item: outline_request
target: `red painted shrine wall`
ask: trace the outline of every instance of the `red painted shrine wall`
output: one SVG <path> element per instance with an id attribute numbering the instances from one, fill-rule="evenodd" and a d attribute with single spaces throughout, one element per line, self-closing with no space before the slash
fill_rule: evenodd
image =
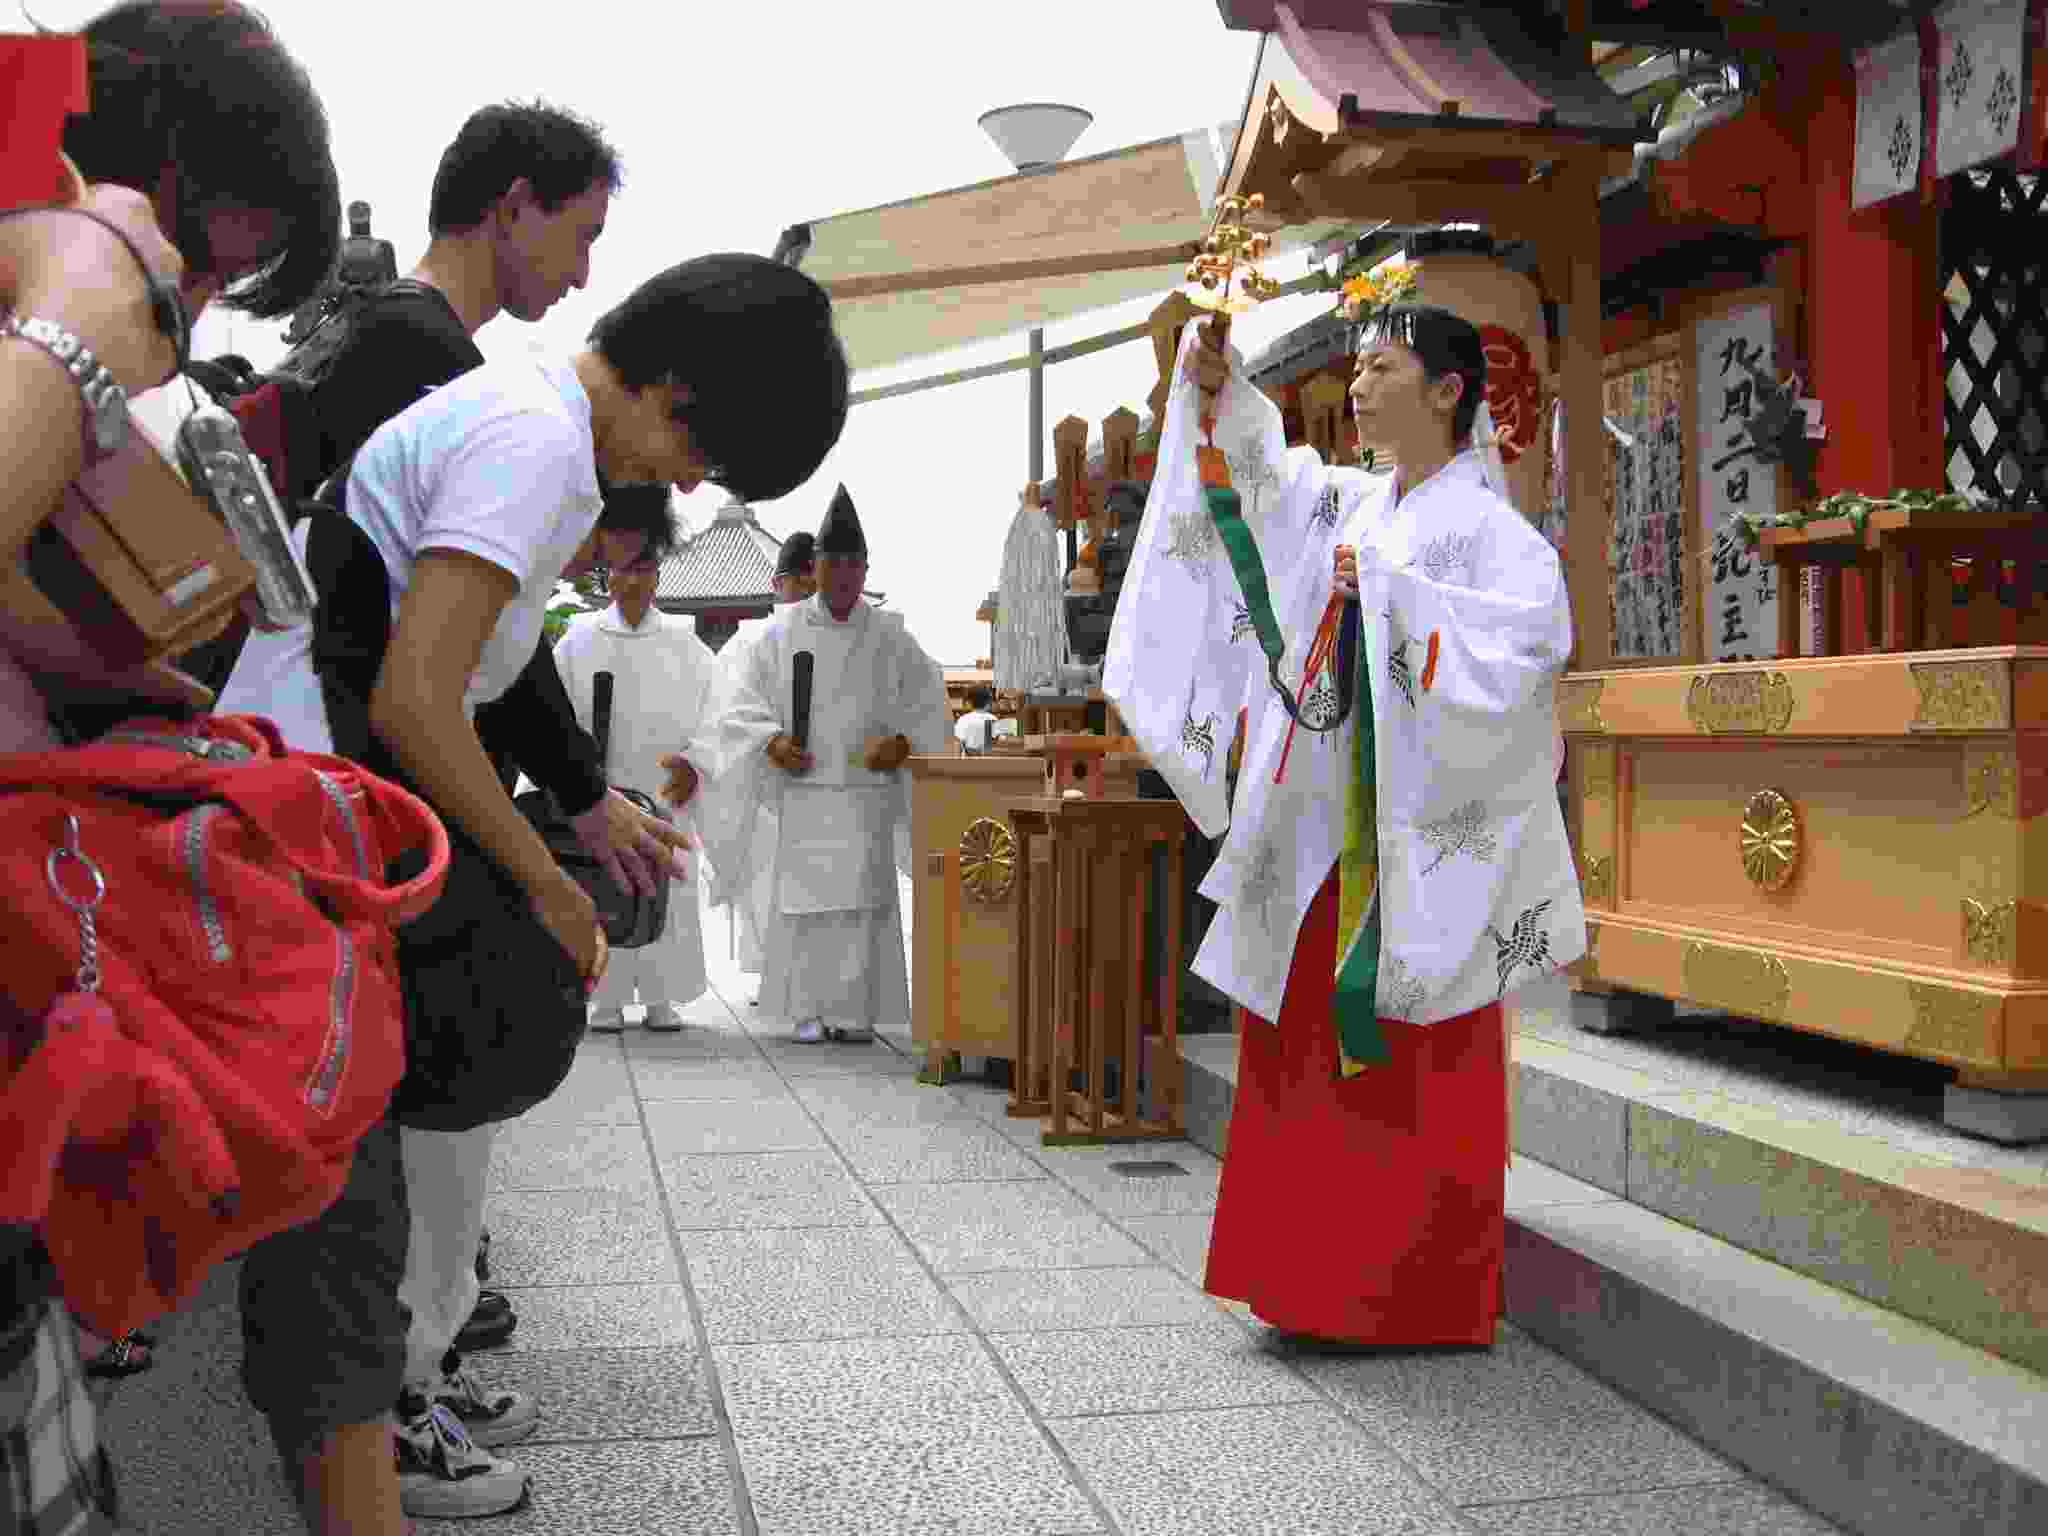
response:
<path id="1" fill-rule="evenodd" d="M 1751 110 L 1701 136 L 1678 161 L 1655 167 L 1656 192 L 1673 213 L 1698 212 L 1797 242 L 1781 256 L 1779 269 L 1800 318 L 1790 346 L 1810 364 L 1809 391 L 1823 401 L 1830 435 L 1817 460 L 1818 492 L 1935 488 L 1945 484 L 1939 342 L 1938 206 L 1910 195 L 1859 213 L 1850 207 L 1856 114 L 1854 79 L 1848 59 L 1840 50 L 1817 50 L 1809 56 L 1783 58 L 1780 79 Z M 1656 326 L 1640 308 L 1607 323 L 1605 341 L 1609 353 L 1646 341 Z M 1844 594 L 1844 648 L 1857 651 L 1865 644 L 1857 573 Z M 2012 635 L 1983 634 L 1974 623 L 1967 643 L 2009 643 Z"/>

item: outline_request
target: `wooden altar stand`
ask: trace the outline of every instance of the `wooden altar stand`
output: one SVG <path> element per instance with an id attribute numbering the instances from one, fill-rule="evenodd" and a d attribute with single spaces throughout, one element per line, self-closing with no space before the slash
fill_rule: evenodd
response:
<path id="1" fill-rule="evenodd" d="M 1009 819 L 1019 851 L 1015 908 L 1017 969 L 1012 988 L 1015 1064 L 1010 1116 L 1047 1118 L 1041 1141 L 1046 1145 L 1133 1142 L 1183 1136 L 1178 1036 L 1183 810 L 1176 801 L 1065 797 L 1024 800 L 1010 805 Z M 1163 913 L 1163 964 L 1154 996 L 1147 998 L 1148 917 L 1155 904 Z M 1148 1034 L 1161 1037 L 1150 1058 L 1158 1079 L 1152 1085 L 1156 1117 L 1145 1115 L 1138 1083 Z M 1161 844 L 1165 853 L 1161 887 L 1153 890 L 1152 853 Z M 1116 1094 L 1111 1098 L 1108 1071 L 1111 1060 L 1118 1062 Z"/>
<path id="2" fill-rule="evenodd" d="M 1930 636 L 1929 573 L 1940 562 L 1964 555 L 1978 559 L 2039 558 L 2045 550 L 2031 508 L 1993 506 L 1951 510 L 1882 507 L 1873 509 L 1860 533 L 1849 516 L 1812 520 L 1800 528 L 1767 528 L 1759 535 L 1761 550 L 1777 565 L 1780 593 L 1798 593 L 1800 570 L 1811 566 L 1821 572 L 1822 655 L 1842 655 L 1842 570 L 1854 567 L 1863 572 L 1864 629 L 1867 651 L 1911 651 L 1940 648 L 1941 640 Z M 1800 656 L 1801 603 L 1779 601 L 1779 658 Z"/>

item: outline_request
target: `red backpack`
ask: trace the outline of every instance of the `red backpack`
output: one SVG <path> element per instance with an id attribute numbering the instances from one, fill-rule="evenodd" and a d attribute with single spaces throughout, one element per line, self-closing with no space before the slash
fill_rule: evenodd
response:
<path id="1" fill-rule="evenodd" d="M 433 905 L 447 872 L 447 831 L 418 798 L 342 759 L 290 751 L 267 720 L 213 716 L 185 722 L 136 721 L 80 749 L 0 755 L 0 990 L 15 1017 L 0 1029 L 0 1222 L 37 1226 L 70 1307 L 96 1332 L 115 1337 L 180 1304 L 218 1261 L 323 1211 L 341 1192 L 356 1141 L 381 1117 L 404 1064 L 404 1034 L 393 930 Z M 408 882 L 386 884 L 387 861 L 424 845 L 427 868 Z"/>

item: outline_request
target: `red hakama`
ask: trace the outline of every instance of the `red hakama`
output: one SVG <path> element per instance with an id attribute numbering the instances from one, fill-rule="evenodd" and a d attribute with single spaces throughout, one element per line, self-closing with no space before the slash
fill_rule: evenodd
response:
<path id="1" fill-rule="evenodd" d="M 1247 1013 L 1242 1023 L 1236 1092 L 1204 1283 L 1210 1294 L 1247 1303 L 1258 1317 L 1283 1330 L 1330 1340 L 1397 1346 L 1493 1343 L 1500 1305 L 1507 1139 L 1503 1024 L 1498 1003 L 1427 1026 L 1382 1018 L 1392 1059 L 1340 1080 L 1337 1038 L 1331 1015 L 1337 927 L 1337 877 L 1333 870 L 1304 916 L 1277 1024 Z"/>

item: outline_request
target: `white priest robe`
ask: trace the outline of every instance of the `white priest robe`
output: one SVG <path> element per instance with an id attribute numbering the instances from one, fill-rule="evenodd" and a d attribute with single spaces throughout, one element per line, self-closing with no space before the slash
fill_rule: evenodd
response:
<path id="1" fill-rule="evenodd" d="M 1276 689 L 1240 582 L 1200 490 L 1194 456 L 1197 390 L 1182 368 L 1170 398 L 1155 479 L 1112 631 L 1103 687 L 1202 830 L 1228 836 L 1201 891 L 1219 905 L 1194 969 L 1249 1010 L 1203 1286 L 1286 1331 L 1383 1346 L 1492 1343 L 1500 1316 L 1507 1098 L 1500 1002 L 1509 990 L 1581 955 L 1585 925 L 1554 783 L 1559 754 L 1551 687 L 1570 649 L 1570 618 L 1556 552 L 1487 483 L 1469 452 L 1394 501 L 1392 478 L 1323 465 L 1312 450 L 1285 451 L 1277 410 L 1233 368 L 1214 432 L 1256 541 L 1283 650 L 1279 675 L 1317 723 L 1333 723 L 1341 695 L 1326 673 L 1304 688 L 1303 664 L 1329 600 L 1337 544 L 1356 546 L 1360 573 L 1360 665 L 1370 679 L 1378 873 L 1377 1028 L 1382 1057 L 1349 1074 L 1339 1047 L 1335 976 L 1344 936 L 1337 870 L 1360 723 L 1354 716 L 1321 735 L 1294 725 Z M 1224 796 L 1223 763 L 1241 709 L 1247 729 L 1233 807 Z M 1330 1200 L 1366 1200 L 1359 1220 L 1332 1220 Z"/>
<path id="2" fill-rule="evenodd" d="M 587 731 L 594 727 L 594 678 L 607 670 L 615 677 L 606 772 L 611 782 L 641 791 L 659 802 L 668 778 L 661 759 L 680 752 L 700 775 L 697 792 L 686 806 L 669 811 L 686 831 L 697 832 L 697 803 L 716 790 L 718 755 L 713 699 L 717 660 L 686 621 L 651 607 L 638 626 L 629 625 L 616 604 L 601 613 L 577 615 L 554 649 L 557 665 L 580 722 Z M 636 1001 L 653 1007 L 665 1001 L 682 1008 L 702 994 L 707 985 L 697 871 L 692 860 L 690 879 L 676 881 L 670 889 L 665 931 L 654 943 L 635 949 L 614 950 L 592 1001 L 601 1011 Z"/>
<path id="3" fill-rule="evenodd" d="M 773 886 L 769 896 L 760 1005 L 764 1012 L 799 1022 L 817 1017 L 836 1029 L 868 1030 L 908 1023 L 909 1002 L 896 874 L 908 864 L 908 774 L 867 770 L 861 759 L 870 739 L 902 734 L 915 754 L 942 753 L 952 738 L 942 671 L 907 632 L 900 616 L 859 601 L 845 622 L 834 620 L 819 596 L 779 608 L 739 660 L 719 721 L 723 768 L 732 807 L 713 859 L 734 867 L 748 855 L 761 811 L 774 816 Z M 764 751 L 772 738 L 791 729 L 792 657 L 803 650 L 815 657 L 808 745 L 815 767 L 804 777 L 792 777 L 768 761 Z"/>
<path id="4" fill-rule="evenodd" d="M 1222 396 L 1216 433 L 1256 540 L 1285 646 L 1281 677 L 1299 694 L 1304 660 L 1329 596 L 1337 544 L 1358 549 L 1362 627 L 1359 665 L 1371 667 L 1378 819 L 1380 1016 L 1422 1024 L 1469 1013 L 1583 955 L 1585 916 L 1554 780 L 1562 757 L 1552 691 L 1572 645 L 1569 603 L 1556 550 L 1486 481 L 1478 455 L 1469 450 L 1393 502 L 1394 476 L 1323 465 L 1312 448 L 1285 449 L 1278 410 L 1234 368 Z M 1154 480 L 1107 651 L 1103 689 L 1203 832 L 1228 835 L 1201 892 L 1219 906 L 1193 969 L 1261 1018 L 1278 1018 L 1301 921 L 1340 854 L 1355 720 L 1321 736 L 1300 728 L 1287 752 L 1290 719 L 1275 689 L 1236 576 L 1202 497 L 1195 463 L 1197 390 L 1185 366 L 1197 332 L 1187 327 Z M 1224 758 L 1242 708 L 1247 731 L 1234 808 L 1224 799 Z"/>
<path id="5" fill-rule="evenodd" d="M 776 822 L 773 810 L 766 805 L 735 806 L 734 784 L 722 778 L 718 787 L 704 798 L 699 810 L 711 869 L 710 902 L 728 912 L 732 930 L 733 957 L 740 971 L 757 977 L 763 972 L 767 930 L 772 926 Z M 714 715 L 721 719 L 740 677 L 747 653 L 766 627 L 764 620 L 747 622 L 716 656 L 719 674 L 715 689 Z M 752 817 L 752 836 L 743 841 L 730 834 L 725 822 L 743 815 Z"/>

